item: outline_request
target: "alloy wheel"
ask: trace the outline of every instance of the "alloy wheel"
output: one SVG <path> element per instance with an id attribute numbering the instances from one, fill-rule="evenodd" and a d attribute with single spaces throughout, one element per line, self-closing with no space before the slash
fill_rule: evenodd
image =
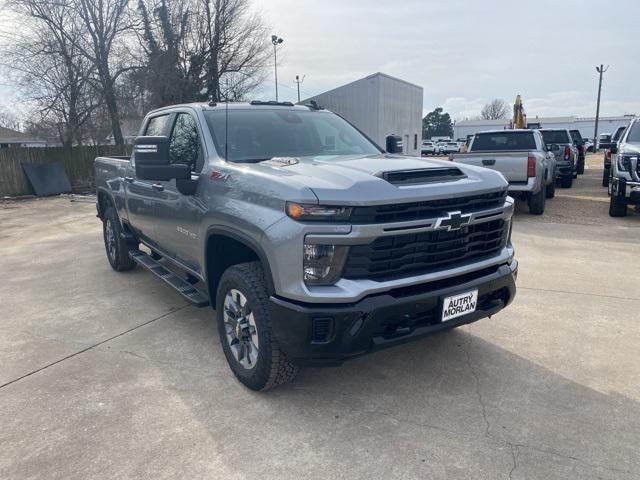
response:
<path id="1" fill-rule="evenodd" d="M 223 307 L 224 326 L 227 341 L 234 357 L 245 369 L 249 370 L 254 368 L 258 360 L 259 344 L 259 340 L 254 315 L 247 299 L 243 293 L 236 289 L 230 289 L 226 294 Z"/>

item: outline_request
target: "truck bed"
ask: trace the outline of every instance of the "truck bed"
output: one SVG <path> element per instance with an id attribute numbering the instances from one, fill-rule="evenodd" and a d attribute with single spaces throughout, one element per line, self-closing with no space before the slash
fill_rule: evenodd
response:
<path id="1" fill-rule="evenodd" d="M 527 168 L 529 155 L 534 153 L 528 150 L 521 150 L 519 151 L 488 151 L 453 154 L 453 160 L 454 162 L 487 168 L 500 172 L 510 184 L 528 182 Z"/>

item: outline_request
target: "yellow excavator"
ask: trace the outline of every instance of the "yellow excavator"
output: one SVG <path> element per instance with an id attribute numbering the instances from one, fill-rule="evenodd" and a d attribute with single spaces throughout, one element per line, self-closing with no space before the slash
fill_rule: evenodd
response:
<path id="1" fill-rule="evenodd" d="M 518 94 L 516 97 L 515 102 L 513 107 L 513 111 L 512 128 L 515 129 L 522 129 L 526 128 L 526 116 L 523 103 L 520 95 Z"/>

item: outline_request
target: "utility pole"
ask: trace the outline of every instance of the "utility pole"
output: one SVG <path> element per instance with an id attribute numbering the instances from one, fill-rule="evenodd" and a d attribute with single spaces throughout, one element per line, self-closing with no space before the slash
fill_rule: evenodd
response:
<path id="1" fill-rule="evenodd" d="M 597 105 L 595 121 L 594 137 L 593 141 L 594 143 L 594 151 L 597 151 L 599 147 L 598 136 L 598 131 L 599 117 L 600 107 L 601 93 L 602 81 L 603 73 L 607 71 L 609 67 L 608 65 L 605 69 L 602 63 L 599 67 L 596 67 L 596 70 L 599 74 L 599 82 L 597 98 Z"/>
<path id="2" fill-rule="evenodd" d="M 298 74 L 295 78 L 295 83 L 297 83 L 297 91 L 298 103 L 300 103 L 300 84 L 303 83 L 304 79 L 307 76 L 305 75 L 304 74 L 301 80 Z"/>
<path id="3" fill-rule="evenodd" d="M 272 35 L 271 37 L 272 43 L 274 46 L 274 63 L 275 83 L 275 87 L 276 103 L 278 100 L 278 91 L 277 68 L 277 46 L 283 43 L 284 40 L 276 35 Z"/>

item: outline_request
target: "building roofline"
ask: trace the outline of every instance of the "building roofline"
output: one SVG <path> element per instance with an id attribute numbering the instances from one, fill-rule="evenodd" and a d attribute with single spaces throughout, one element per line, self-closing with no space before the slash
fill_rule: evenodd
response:
<path id="1" fill-rule="evenodd" d="M 335 91 L 352 85 L 363 80 L 372 79 L 376 77 L 383 77 L 408 85 L 412 87 L 417 88 L 423 91 L 423 87 L 418 85 L 396 77 L 386 74 L 382 72 L 377 72 L 333 88 L 317 95 L 311 96 L 302 100 L 301 100 L 300 104 L 304 104 L 306 102 L 317 98 L 324 95 L 335 92 Z"/>

